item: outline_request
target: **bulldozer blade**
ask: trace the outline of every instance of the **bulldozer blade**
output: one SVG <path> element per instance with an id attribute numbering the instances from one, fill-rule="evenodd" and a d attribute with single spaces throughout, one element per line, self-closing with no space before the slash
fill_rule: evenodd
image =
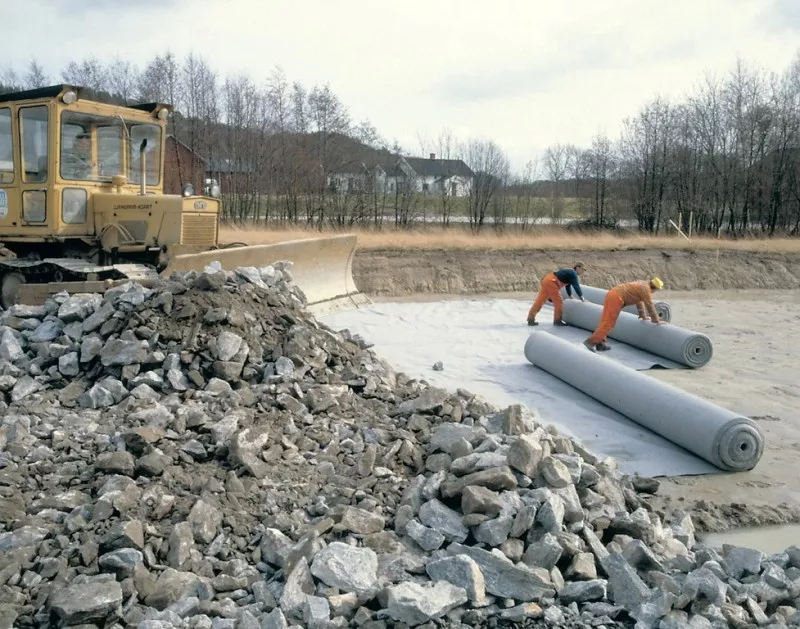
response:
<path id="1" fill-rule="evenodd" d="M 238 267 L 262 267 L 280 261 L 292 261 L 291 271 L 294 283 L 306 294 L 308 310 L 318 316 L 349 308 L 362 306 L 372 302 L 356 288 L 352 272 L 352 263 L 356 250 L 357 236 L 353 234 L 296 240 L 264 245 L 237 246 L 196 253 L 179 254 L 173 257 L 160 275 L 167 277 L 174 271 L 183 272 L 192 270 L 201 271 L 212 262 L 218 262 L 226 271 Z"/>

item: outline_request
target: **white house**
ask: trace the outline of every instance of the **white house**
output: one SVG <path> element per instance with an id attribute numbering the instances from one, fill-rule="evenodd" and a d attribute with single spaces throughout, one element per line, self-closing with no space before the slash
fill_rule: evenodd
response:
<path id="1" fill-rule="evenodd" d="M 379 164 L 369 166 L 362 161 L 353 161 L 337 168 L 327 176 L 327 187 L 340 194 L 364 192 L 382 193 L 388 191 L 387 184 L 387 173 L 385 168 Z"/>
<path id="2" fill-rule="evenodd" d="M 475 175 L 462 159 L 437 159 L 435 154 L 431 153 L 429 158 L 401 157 L 395 169 L 387 178 L 387 183 L 390 188 L 395 187 L 400 190 L 410 188 L 421 193 L 462 197 L 470 194 Z"/>
<path id="3" fill-rule="evenodd" d="M 328 185 L 338 193 L 372 192 L 393 194 L 409 190 L 424 194 L 455 196 L 462 197 L 470 194 L 475 175 L 462 159 L 437 159 L 433 153 L 427 158 L 393 156 L 390 160 L 385 158 L 371 164 L 366 160 L 355 160 L 344 164 L 328 175 Z"/>

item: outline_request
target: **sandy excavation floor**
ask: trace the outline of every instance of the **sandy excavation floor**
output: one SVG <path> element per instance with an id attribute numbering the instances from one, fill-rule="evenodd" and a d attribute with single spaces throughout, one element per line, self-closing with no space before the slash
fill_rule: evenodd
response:
<path id="1" fill-rule="evenodd" d="M 764 431 L 766 445 L 764 455 L 755 470 L 745 473 L 731 473 L 663 478 L 654 507 L 672 508 L 683 505 L 692 512 L 699 526 L 707 530 L 721 530 L 734 527 L 800 521 L 800 392 L 800 291 L 737 290 L 723 291 L 663 292 L 659 298 L 672 304 L 674 324 L 710 335 L 714 344 L 715 354 L 710 364 L 699 370 L 650 370 L 648 374 L 757 420 Z M 411 297 L 379 299 L 375 301 L 439 301 L 443 299 L 464 299 L 456 296 L 426 295 Z M 519 293 L 484 295 L 480 298 L 529 298 Z"/>
<path id="2" fill-rule="evenodd" d="M 765 452 L 757 467 L 752 472 L 676 478 L 663 481 L 660 491 L 666 499 L 690 501 L 704 500 L 716 504 L 742 504 L 741 510 L 733 508 L 722 514 L 709 510 L 709 517 L 721 517 L 735 524 L 738 516 L 745 525 L 762 522 L 794 520 L 800 512 L 800 397 L 800 291 L 753 291 L 698 291 L 666 294 L 661 298 L 673 304 L 674 323 L 709 335 L 714 342 L 715 354 L 711 362 L 700 371 L 651 371 L 651 375 L 756 419 L 765 434 Z M 761 512 L 756 505 L 768 507 Z M 717 528 L 711 520 L 709 526 Z"/>

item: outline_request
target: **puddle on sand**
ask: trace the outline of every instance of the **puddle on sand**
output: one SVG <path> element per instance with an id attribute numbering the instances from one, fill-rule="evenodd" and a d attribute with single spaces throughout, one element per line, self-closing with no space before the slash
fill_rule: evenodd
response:
<path id="1" fill-rule="evenodd" d="M 699 534 L 698 538 L 704 543 L 711 546 L 718 547 L 727 544 L 759 550 L 769 555 L 780 553 L 792 546 L 800 546 L 800 524 L 789 524 L 751 528 L 733 529 L 728 531 L 703 534 Z"/>

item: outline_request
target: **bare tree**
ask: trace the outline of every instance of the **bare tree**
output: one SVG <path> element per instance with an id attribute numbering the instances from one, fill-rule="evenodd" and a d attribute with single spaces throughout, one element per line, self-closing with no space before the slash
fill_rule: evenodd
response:
<path id="1" fill-rule="evenodd" d="M 44 87 L 50 84 L 50 79 L 45 72 L 42 66 L 34 59 L 32 59 L 29 64 L 28 69 L 25 75 L 24 80 L 25 87 L 28 89 L 32 89 Z"/>
<path id="2" fill-rule="evenodd" d="M 455 166 L 450 160 L 456 160 L 463 159 L 462 150 L 457 139 L 450 128 L 443 128 L 435 139 L 429 143 L 423 144 L 420 136 L 423 154 L 432 152 L 442 165 L 442 180 L 440 186 L 435 188 L 438 198 L 442 225 L 445 229 L 450 225 L 453 209 L 456 204 L 456 191 L 447 185 L 450 175 L 456 175 Z"/>
<path id="3" fill-rule="evenodd" d="M 469 222 L 472 229 L 480 230 L 485 223 L 487 211 L 491 204 L 504 190 L 510 174 L 510 166 L 508 158 L 501 148 L 492 141 L 478 140 L 468 140 L 463 149 L 464 160 L 468 164 L 475 174 L 468 197 L 469 213 Z"/>
<path id="4" fill-rule="evenodd" d="M 797 152 L 800 147 L 800 54 L 795 63 L 780 77 L 773 78 L 770 108 L 773 115 L 773 122 L 771 126 L 768 151 L 770 171 L 765 178 L 768 200 L 763 213 L 759 216 L 761 228 L 773 237 L 782 222 L 785 229 L 797 232 L 800 225 L 800 159 Z"/>
<path id="5" fill-rule="evenodd" d="M 184 105 L 181 100 L 182 92 L 180 64 L 172 52 L 167 52 L 160 55 L 156 55 L 145 67 L 138 78 L 136 91 L 138 99 L 145 102 L 164 102 L 180 108 Z"/>
<path id="6" fill-rule="evenodd" d="M 728 182 L 730 187 L 728 214 L 728 227 L 733 232 L 749 230 L 751 207 L 756 182 L 759 177 L 758 171 L 764 161 L 772 114 L 767 105 L 766 77 L 763 73 L 749 67 L 739 59 L 726 87 L 725 94 L 725 106 L 733 137 L 733 161 L 735 171 Z"/>
<path id="7" fill-rule="evenodd" d="M 135 100 L 137 86 L 139 79 L 139 73 L 137 68 L 129 61 L 117 58 L 110 63 L 106 70 L 107 89 L 112 95 L 120 100 L 122 104 L 129 105 Z"/>
<path id="8" fill-rule="evenodd" d="M 522 172 L 510 178 L 508 189 L 511 213 L 515 225 L 523 230 L 534 225 L 549 213 L 549 203 L 539 195 L 536 184 L 540 178 L 541 163 L 537 160 L 530 160 L 525 165 Z"/>
<path id="9" fill-rule="evenodd" d="M 688 113 L 698 147 L 698 210 L 698 227 L 716 232 L 721 228 L 726 206 L 726 187 L 725 183 L 728 178 L 729 161 L 726 156 L 729 150 L 730 140 L 723 105 L 723 86 L 719 79 L 708 74 L 698 92 L 689 99 Z"/>
<path id="10" fill-rule="evenodd" d="M 292 96 L 287 78 L 282 68 L 276 68 L 272 73 L 267 83 L 266 96 L 274 116 L 277 139 L 276 154 L 270 155 L 271 163 L 271 170 L 274 174 L 277 184 L 276 188 L 282 203 L 282 218 L 291 221 L 296 221 L 299 213 L 300 187 L 300 173 L 298 167 L 298 161 L 292 154 L 294 143 L 292 139 L 293 121 Z"/>
<path id="11" fill-rule="evenodd" d="M 566 164 L 567 162 L 567 169 L 566 174 L 573 180 L 574 188 L 574 196 L 578 201 L 579 204 L 582 197 L 582 183 L 587 176 L 588 165 L 587 158 L 587 154 L 585 150 L 573 144 L 569 144 L 566 149 L 567 155 Z M 578 209 L 581 209 L 579 205 Z"/>
<path id="12" fill-rule="evenodd" d="M 317 207 L 309 207 L 307 218 L 309 222 L 317 222 L 320 226 L 324 220 L 326 202 L 325 198 L 328 179 L 334 164 L 329 148 L 332 134 L 336 133 L 345 134 L 350 130 L 350 122 L 349 115 L 345 107 L 331 89 L 329 85 L 315 86 L 308 95 L 307 102 L 307 109 L 310 129 L 316 136 L 316 147 L 317 159 L 320 169 L 320 174 L 318 190 L 319 195 Z"/>
<path id="13" fill-rule="evenodd" d="M 106 69 L 100 61 L 93 57 L 89 57 L 80 62 L 70 61 L 62 71 L 62 78 L 66 83 L 84 87 L 100 92 L 107 92 L 107 73 Z"/>
<path id="14" fill-rule="evenodd" d="M 261 182 L 259 177 L 260 155 L 259 145 L 260 133 L 266 124 L 261 93 L 247 76 L 227 77 L 222 88 L 224 106 L 223 117 L 225 124 L 225 132 L 219 144 L 220 151 L 215 157 L 220 178 L 226 181 L 228 192 L 228 214 L 238 220 L 258 219 L 259 191 Z"/>
<path id="15" fill-rule="evenodd" d="M 1 93 L 18 91 L 24 89 L 23 82 L 12 67 L 7 67 L 0 72 L 0 87 Z"/>
<path id="16" fill-rule="evenodd" d="M 606 135 L 601 133 L 594 137 L 591 148 L 582 157 L 586 164 L 588 175 L 591 180 L 593 189 L 593 219 L 596 226 L 601 227 L 606 226 L 608 193 L 609 193 L 608 185 L 613 166 L 613 150 L 612 143 Z"/>
<path id="17" fill-rule="evenodd" d="M 368 120 L 364 120 L 354 125 L 351 132 L 353 138 L 366 145 L 376 149 L 381 149 L 385 148 L 387 144 L 374 125 Z"/>
<path id="18" fill-rule="evenodd" d="M 551 182 L 551 218 L 555 223 L 562 218 L 563 208 L 562 188 L 561 183 L 564 179 L 569 168 L 570 156 L 570 152 L 567 146 L 560 143 L 546 148 L 544 155 L 545 167 L 549 178 Z"/>
<path id="19" fill-rule="evenodd" d="M 658 233 L 666 209 L 665 204 L 668 187 L 672 174 L 671 149 L 674 135 L 675 119 L 671 106 L 659 97 L 655 97 L 636 118 L 625 120 L 624 137 L 624 148 L 630 197 L 640 228 L 650 232 Z"/>
<path id="20" fill-rule="evenodd" d="M 300 84 L 296 82 L 292 85 L 291 100 L 291 108 L 294 131 L 298 133 L 307 133 L 309 129 L 309 118 L 307 101 L 308 97 L 307 90 Z"/>

